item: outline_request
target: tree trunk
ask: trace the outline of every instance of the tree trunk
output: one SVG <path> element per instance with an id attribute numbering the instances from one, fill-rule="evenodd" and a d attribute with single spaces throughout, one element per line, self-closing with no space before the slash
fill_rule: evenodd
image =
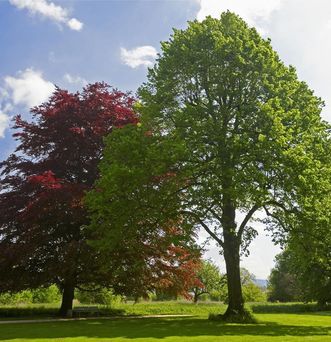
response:
<path id="1" fill-rule="evenodd" d="M 245 315 L 244 302 L 242 292 L 240 273 L 240 239 L 237 235 L 235 217 L 235 207 L 230 199 L 226 198 L 224 202 L 222 219 L 224 243 L 224 257 L 226 265 L 227 276 L 228 298 L 229 302 L 228 307 L 223 317 L 235 321 L 237 316 L 239 322 Z"/>
<path id="2" fill-rule="evenodd" d="M 326 310 L 327 308 L 327 300 L 323 299 L 318 299 L 317 304 L 319 310 Z"/>
<path id="3" fill-rule="evenodd" d="M 194 296 L 193 300 L 195 304 L 198 302 L 198 296 L 199 298 L 198 292 L 194 292 Z"/>
<path id="4" fill-rule="evenodd" d="M 240 316 L 244 314 L 244 302 L 242 293 L 242 289 L 240 275 L 240 252 L 239 250 L 240 246 L 237 241 L 237 237 L 235 236 L 230 236 L 224 239 L 224 255 L 226 266 L 227 276 L 228 298 L 229 301 L 227 311 L 226 309 L 225 317 L 239 314 Z"/>
<path id="5" fill-rule="evenodd" d="M 60 316 L 65 317 L 69 317 L 73 306 L 74 293 L 75 287 L 73 283 L 71 282 L 66 282 L 63 287 L 62 300 L 61 306 L 59 312 Z"/>

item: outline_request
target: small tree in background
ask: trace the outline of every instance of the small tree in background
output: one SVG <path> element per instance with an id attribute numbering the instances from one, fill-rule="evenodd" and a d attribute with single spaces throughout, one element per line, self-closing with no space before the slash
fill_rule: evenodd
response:
<path id="1" fill-rule="evenodd" d="M 254 274 L 250 273 L 247 269 L 242 267 L 240 270 L 241 283 L 243 291 L 243 297 L 245 302 L 261 302 L 266 301 L 266 293 L 258 286 L 255 283 L 256 278 Z"/>
<path id="2" fill-rule="evenodd" d="M 226 285 L 226 276 L 222 275 L 218 267 L 210 261 L 202 261 L 202 266 L 197 272 L 197 277 L 199 281 L 196 286 L 192 288 L 193 296 L 193 300 L 196 304 L 199 298 L 204 294 L 209 294 L 209 295 L 217 293 L 221 293 Z"/>
<path id="3" fill-rule="evenodd" d="M 302 290 L 296 274 L 292 271 L 291 258 L 289 252 L 285 251 L 281 253 L 276 256 L 276 262 L 274 267 L 271 271 L 268 281 L 268 300 L 273 301 L 288 302 L 301 300 L 303 298 L 302 294 Z"/>

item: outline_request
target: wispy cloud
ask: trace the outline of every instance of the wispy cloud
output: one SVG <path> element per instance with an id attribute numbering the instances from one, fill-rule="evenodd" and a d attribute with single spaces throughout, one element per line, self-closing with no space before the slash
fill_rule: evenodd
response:
<path id="1" fill-rule="evenodd" d="M 222 12 L 229 10 L 234 12 L 241 16 L 245 20 L 251 25 L 255 26 L 263 34 L 265 30 L 260 26 L 261 22 L 268 20 L 270 16 L 273 12 L 281 7 L 283 0 L 215 0 L 198 0 L 200 4 L 200 9 L 197 15 L 197 19 L 201 21 L 208 15 L 218 18 Z"/>
<path id="2" fill-rule="evenodd" d="M 22 105 L 29 108 L 40 104 L 46 100 L 53 92 L 55 88 L 54 84 L 44 79 L 42 73 L 31 68 L 30 68 L 18 73 L 17 77 L 9 76 L 4 77 L 4 88 L 8 92 L 11 102 L 15 105 Z"/>
<path id="3" fill-rule="evenodd" d="M 87 80 L 79 76 L 74 76 L 68 73 L 66 73 L 65 75 L 64 73 L 63 79 L 68 83 L 72 85 L 75 85 L 84 86 L 88 83 Z"/>
<path id="4" fill-rule="evenodd" d="M 130 50 L 128 50 L 122 47 L 121 50 L 121 58 L 122 62 L 132 68 L 136 68 L 140 66 L 144 66 L 147 67 L 152 66 L 155 59 L 157 55 L 157 52 L 155 48 L 151 46 L 141 46 Z"/>
<path id="5" fill-rule="evenodd" d="M 79 31 L 83 28 L 83 23 L 75 18 L 70 18 L 69 13 L 67 9 L 46 0 L 9 0 L 10 3 L 19 9 L 26 9 L 33 15 L 37 14 L 45 18 L 47 18 L 57 23 L 67 25 L 70 29 L 74 30 Z"/>
<path id="6" fill-rule="evenodd" d="M 9 124 L 9 120 L 12 115 L 11 113 L 16 106 L 22 106 L 26 108 L 29 108 L 40 104 L 48 99 L 55 89 L 54 84 L 48 81 L 43 78 L 42 72 L 35 70 L 31 68 L 27 68 L 26 70 L 18 72 L 16 76 L 9 76 L 4 77 L 3 81 L 0 85 L 0 137 L 4 137 L 4 133 Z"/>
<path id="7" fill-rule="evenodd" d="M 2 138 L 4 137 L 4 133 L 9 124 L 9 115 L 7 115 L 0 107 L 0 137 Z"/>

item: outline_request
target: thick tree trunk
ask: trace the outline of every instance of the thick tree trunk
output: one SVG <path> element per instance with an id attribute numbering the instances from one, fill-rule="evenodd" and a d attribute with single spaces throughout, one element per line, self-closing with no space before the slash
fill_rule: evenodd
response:
<path id="1" fill-rule="evenodd" d="M 230 198 L 225 198 L 223 209 L 222 223 L 223 227 L 223 239 L 224 247 L 223 245 L 225 263 L 226 263 L 227 276 L 228 298 L 229 302 L 228 307 L 223 317 L 231 320 L 236 321 L 238 316 L 238 321 L 242 320 L 245 315 L 244 302 L 242 292 L 240 273 L 240 239 L 237 234 L 236 228 L 235 215 L 236 215 L 235 208 Z"/>
<path id="2" fill-rule="evenodd" d="M 71 282 L 66 282 L 63 287 L 62 300 L 61 306 L 59 312 L 60 316 L 65 317 L 69 317 L 70 315 L 70 313 L 73 307 L 74 292 L 75 288 L 74 284 Z"/>
<path id="3" fill-rule="evenodd" d="M 244 315 L 244 302 L 242 293 L 242 289 L 240 275 L 240 246 L 237 240 L 237 236 L 230 236 L 224 239 L 224 255 L 226 266 L 227 276 L 228 298 L 229 301 L 227 311 L 226 309 L 225 317 L 235 315 Z"/>

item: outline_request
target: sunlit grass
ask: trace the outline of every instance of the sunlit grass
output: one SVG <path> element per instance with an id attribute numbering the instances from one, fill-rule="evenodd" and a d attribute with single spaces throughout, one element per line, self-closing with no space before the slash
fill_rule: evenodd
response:
<path id="1" fill-rule="evenodd" d="M 285 341 L 331 341 L 331 317 L 326 314 L 257 314 L 259 324 L 244 325 L 238 324 L 226 324 L 208 321 L 205 316 L 182 318 L 125 318 L 105 320 L 100 319 L 84 321 L 63 322 L 20 324 L 11 325 L 7 324 L 0 326 L 0 341 L 31 342 L 57 341 L 72 342 L 86 341 L 90 342 L 109 341 L 121 342 L 128 341 L 154 341 L 161 340 L 166 342 L 183 341 L 209 342 L 214 341 Z"/>

